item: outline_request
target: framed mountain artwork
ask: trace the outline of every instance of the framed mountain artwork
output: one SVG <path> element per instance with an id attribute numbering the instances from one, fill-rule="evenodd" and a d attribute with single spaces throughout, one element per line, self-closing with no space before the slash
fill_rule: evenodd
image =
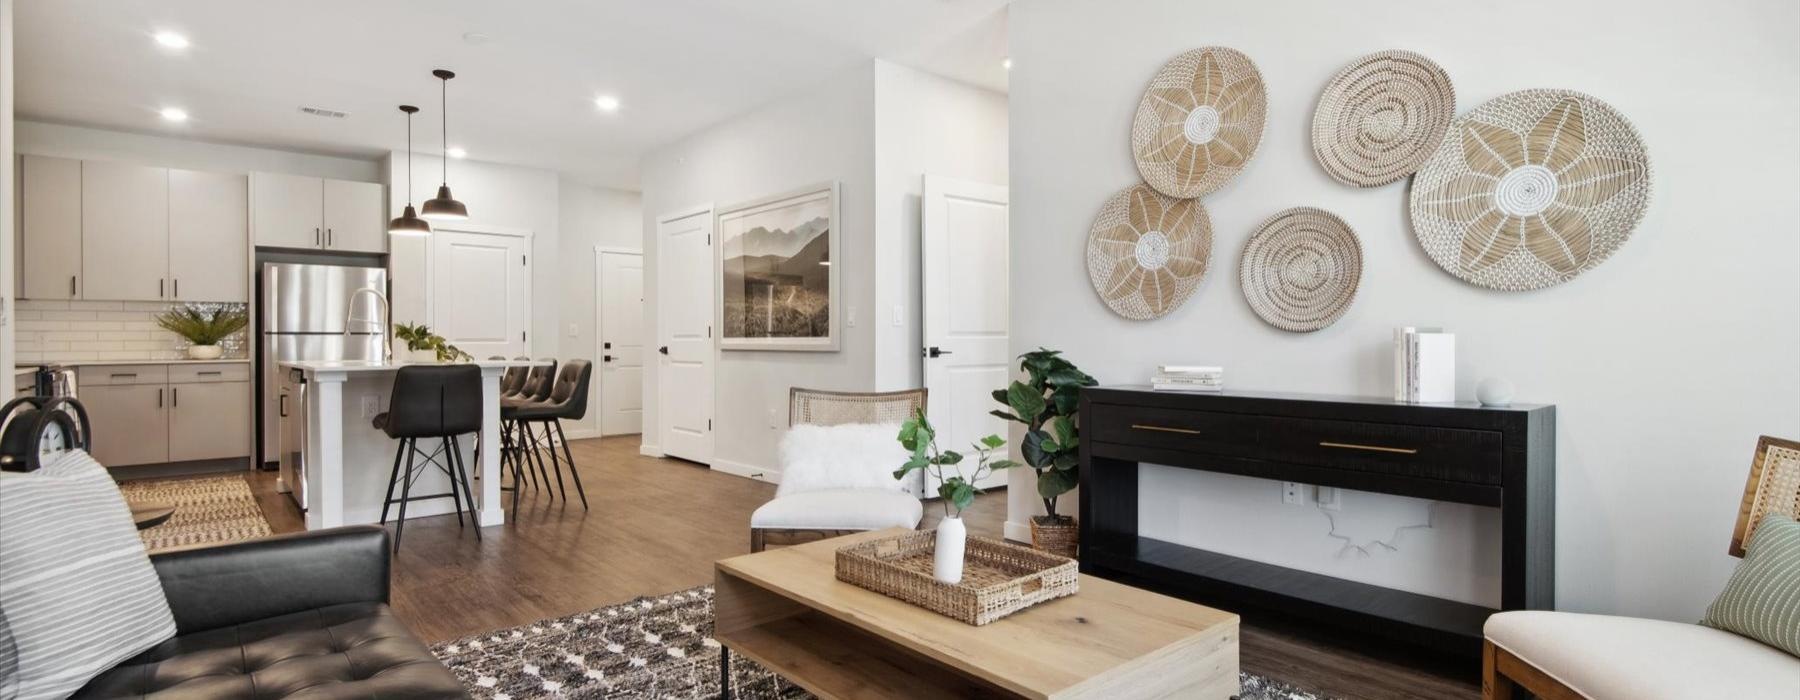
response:
<path id="1" fill-rule="evenodd" d="M 829 182 L 725 208 L 717 215 L 719 293 L 716 314 L 721 350 L 806 351 L 839 351 L 839 275 L 833 261 L 839 251 L 838 183 Z"/>

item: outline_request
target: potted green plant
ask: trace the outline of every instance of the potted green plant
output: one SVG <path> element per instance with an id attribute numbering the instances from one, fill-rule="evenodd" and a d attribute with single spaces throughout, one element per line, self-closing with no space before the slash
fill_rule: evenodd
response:
<path id="1" fill-rule="evenodd" d="M 422 324 L 402 324 L 395 324 L 395 344 L 404 344 L 407 351 L 405 359 L 414 362 L 455 362 L 472 360 L 472 356 L 453 345 L 448 343 L 446 339 L 430 331 L 428 327 Z"/>
<path id="2" fill-rule="evenodd" d="M 940 450 L 935 441 L 935 432 L 922 409 L 915 409 L 914 415 L 903 423 L 897 439 L 910 454 L 910 458 L 893 475 L 897 480 L 916 470 L 925 470 L 939 481 L 938 493 L 946 515 L 938 524 L 934 549 L 934 579 L 947 584 L 955 584 L 961 581 L 966 540 L 966 528 L 961 518 L 962 511 L 971 504 L 979 490 L 975 485 L 992 472 L 1019 466 L 1018 462 L 1008 459 L 993 459 L 993 452 L 1007 443 L 997 435 L 988 435 L 970 446 L 976 458 L 973 472 L 965 475 L 962 469 L 965 456 L 953 450 Z"/>
<path id="3" fill-rule="evenodd" d="M 203 360 L 217 359 L 223 355 L 223 349 L 218 342 L 247 327 L 248 315 L 241 309 L 225 306 L 208 309 L 193 304 L 168 309 L 157 317 L 156 321 L 159 326 L 180 336 L 190 343 L 187 352 L 190 359 Z"/>
<path id="4" fill-rule="evenodd" d="M 1077 419 L 1080 389 L 1098 383 L 1054 350 L 1041 348 L 1021 355 L 1020 368 L 1028 375 L 1025 381 L 1014 380 L 1006 389 L 994 391 L 992 396 L 1007 409 L 991 411 L 991 415 L 1024 424 L 1026 431 L 1020 447 L 1024 462 L 1036 473 L 1036 487 L 1047 514 L 1031 519 L 1033 547 L 1073 558 L 1077 549 L 1077 524 L 1074 517 L 1058 513 L 1058 498 L 1077 487 L 1079 479 L 1079 439 Z"/>

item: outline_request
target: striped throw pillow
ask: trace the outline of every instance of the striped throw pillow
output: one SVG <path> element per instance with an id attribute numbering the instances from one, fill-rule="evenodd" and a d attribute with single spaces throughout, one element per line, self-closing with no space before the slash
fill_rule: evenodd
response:
<path id="1" fill-rule="evenodd" d="M 1746 549 L 1745 557 L 1728 581 L 1724 590 L 1708 609 L 1702 624 L 1754 639 L 1800 657 L 1800 523 L 1785 515 L 1769 514 L 1759 522 Z"/>
<path id="2" fill-rule="evenodd" d="M 104 671 L 174 636 L 175 624 L 161 585 L 139 538 L 129 508 L 105 468 L 82 451 L 71 451 L 34 473 L 0 472 L 0 608 L 12 636 L 18 698 L 66 698 Z"/>

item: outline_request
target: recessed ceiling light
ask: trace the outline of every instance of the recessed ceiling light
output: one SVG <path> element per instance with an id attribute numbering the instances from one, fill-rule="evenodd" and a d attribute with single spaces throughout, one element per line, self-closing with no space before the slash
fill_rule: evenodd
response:
<path id="1" fill-rule="evenodd" d="M 621 104 L 619 99 L 613 96 L 607 95 L 596 97 L 594 101 L 597 108 L 603 111 L 610 112 L 615 112 L 620 108 Z"/>
<path id="2" fill-rule="evenodd" d="M 466 150 L 460 147 L 451 147 L 446 152 L 450 157 L 459 159 L 464 158 L 467 156 Z"/>
<path id="3" fill-rule="evenodd" d="M 188 38 L 183 35 L 170 31 L 162 31 L 155 34 L 154 38 L 157 43 L 167 48 L 178 50 L 185 49 L 190 46 L 190 42 Z"/>
<path id="4" fill-rule="evenodd" d="M 168 107 L 160 110 L 159 114 L 164 120 L 172 122 L 185 122 L 189 117 L 188 113 L 184 110 L 173 107 Z"/>
<path id="5" fill-rule="evenodd" d="M 1013 63 L 1011 57 L 1007 57 L 1002 60 L 1001 64 L 1004 70 L 1010 71 L 1013 67 Z"/>

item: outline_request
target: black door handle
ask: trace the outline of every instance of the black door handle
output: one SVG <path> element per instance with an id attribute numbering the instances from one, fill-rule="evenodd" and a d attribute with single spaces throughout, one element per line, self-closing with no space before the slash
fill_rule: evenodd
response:
<path id="1" fill-rule="evenodd" d="M 936 346 L 932 346 L 926 349 L 926 355 L 931 358 L 937 358 L 943 355 L 953 354 L 953 351 L 943 350 Z"/>
<path id="2" fill-rule="evenodd" d="M 669 354 L 669 349 L 667 345 L 658 347 L 658 351 L 660 354 L 667 355 Z"/>
<path id="3" fill-rule="evenodd" d="M 604 342 L 603 345 L 603 349 L 611 349 L 611 343 L 609 342 Z"/>

